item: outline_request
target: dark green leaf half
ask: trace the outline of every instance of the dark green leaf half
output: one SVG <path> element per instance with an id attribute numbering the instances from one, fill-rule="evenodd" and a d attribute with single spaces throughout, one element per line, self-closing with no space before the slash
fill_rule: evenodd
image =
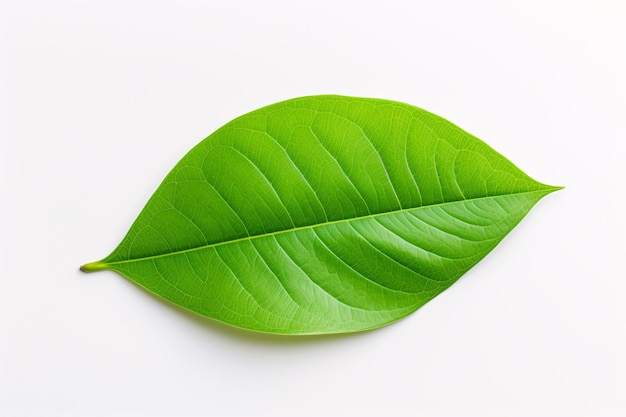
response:
<path id="1" fill-rule="evenodd" d="M 104 260 L 82 266 L 85 271 L 108 269 L 118 272 L 161 297 L 197 313 L 239 327 L 258 331 L 289 334 L 314 334 L 359 331 L 379 327 L 406 316 L 449 287 L 496 246 L 542 197 L 558 188 L 536 182 L 486 144 L 438 116 L 406 104 L 384 100 L 333 96 L 312 96 L 285 101 L 246 114 L 225 125 L 192 149 L 171 171 L 149 201 L 119 246 Z"/>

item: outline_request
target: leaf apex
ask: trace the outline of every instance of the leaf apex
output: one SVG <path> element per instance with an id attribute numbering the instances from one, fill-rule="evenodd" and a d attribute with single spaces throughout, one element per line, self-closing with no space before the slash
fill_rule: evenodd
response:
<path id="1" fill-rule="evenodd" d="M 561 190 L 567 188 L 564 186 L 549 186 L 550 191 L 553 192 Z"/>
<path id="2" fill-rule="evenodd" d="M 96 261 L 98 262 L 93 262 L 85 264 L 80 267 L 80 270 L 87 273 L 92 272 L 104 270 L 108 269 L 108 264 L 105 263 L 101 261 Z"/>

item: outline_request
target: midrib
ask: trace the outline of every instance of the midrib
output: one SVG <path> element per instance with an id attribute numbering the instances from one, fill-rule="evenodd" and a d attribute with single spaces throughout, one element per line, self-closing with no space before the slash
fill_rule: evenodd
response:
<path id="1" fill-rule="evenodd" d="M 289 233 L 293 233 L 304 230 L 361 220 L 412 211 L 449 205 L 469 201 L 477 201 L 515 195 L 533 194 L 551 192 L 561 189 L 563 187 L 553 187 L 549 186 L 545 188 L 537 190 L 504 194 L 451 201 L 429 205 L 403 209 L 394 210 L 346 219 L 337 220 L 305 226 L 302 226 L 278 231 L 255 235 L 223 242 L 216 243 L 178 251 L 119 261 L 109 262 L 104 260 L 96 263 L 100 263 L 110 266 L 129 263 L 139 262 L 147 260 L 156 259 L 204 250 L 221 246 L 240 243 L 241 242 Z"/>

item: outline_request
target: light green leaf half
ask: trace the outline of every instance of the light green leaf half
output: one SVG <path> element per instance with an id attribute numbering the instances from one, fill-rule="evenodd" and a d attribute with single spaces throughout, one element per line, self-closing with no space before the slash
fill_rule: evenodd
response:
<path id="1" fill-rule="evenodd" d="M 312 96 L 285 101 L 246 114 L 225 125 L 192 149 L 173 169 L 158 188 L 118 247 L 106 259 L 82 266 L 83 271 L 109 269 L 119 273 L 165 299 L 197 313 L 244 329 L 285 334 L 316 334 L 359 331 L 379 327 L 406 316 L 449 287 L 496 246 L 543 196 L 560 188 L 536 182 L 486 144 L 442 118 L 413 106 L 385 100 L 334 96 Z"/>

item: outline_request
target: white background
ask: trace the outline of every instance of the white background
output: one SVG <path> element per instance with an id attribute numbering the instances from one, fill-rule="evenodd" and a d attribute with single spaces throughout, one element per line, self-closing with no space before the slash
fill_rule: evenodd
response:
<path id="1" fill-rule="evenodd" d="M 624 195 L 626 145 L 626 3 L 619 1 L 436 1 L 429 2 L 357 1 L 12 1 L 0 0 L 0 416 L 622 416 L 626 414 L 626 299 Z M 568 187 L 542 200 L 497 249 L 446 292 L 407 319 L 377 331 L 342 337 L 292 338 L 248 333 L 196 317 L 148 294 L 114 273 L 81 274 L 78 265 L 104 257 L 114 248 L 167 172 L 192 146 L 230 119 L 261 106 L 293 97 L 326 93 L 387 98 L 411 103 L 445 117 L 486 141 L 539 181 Z"/>

